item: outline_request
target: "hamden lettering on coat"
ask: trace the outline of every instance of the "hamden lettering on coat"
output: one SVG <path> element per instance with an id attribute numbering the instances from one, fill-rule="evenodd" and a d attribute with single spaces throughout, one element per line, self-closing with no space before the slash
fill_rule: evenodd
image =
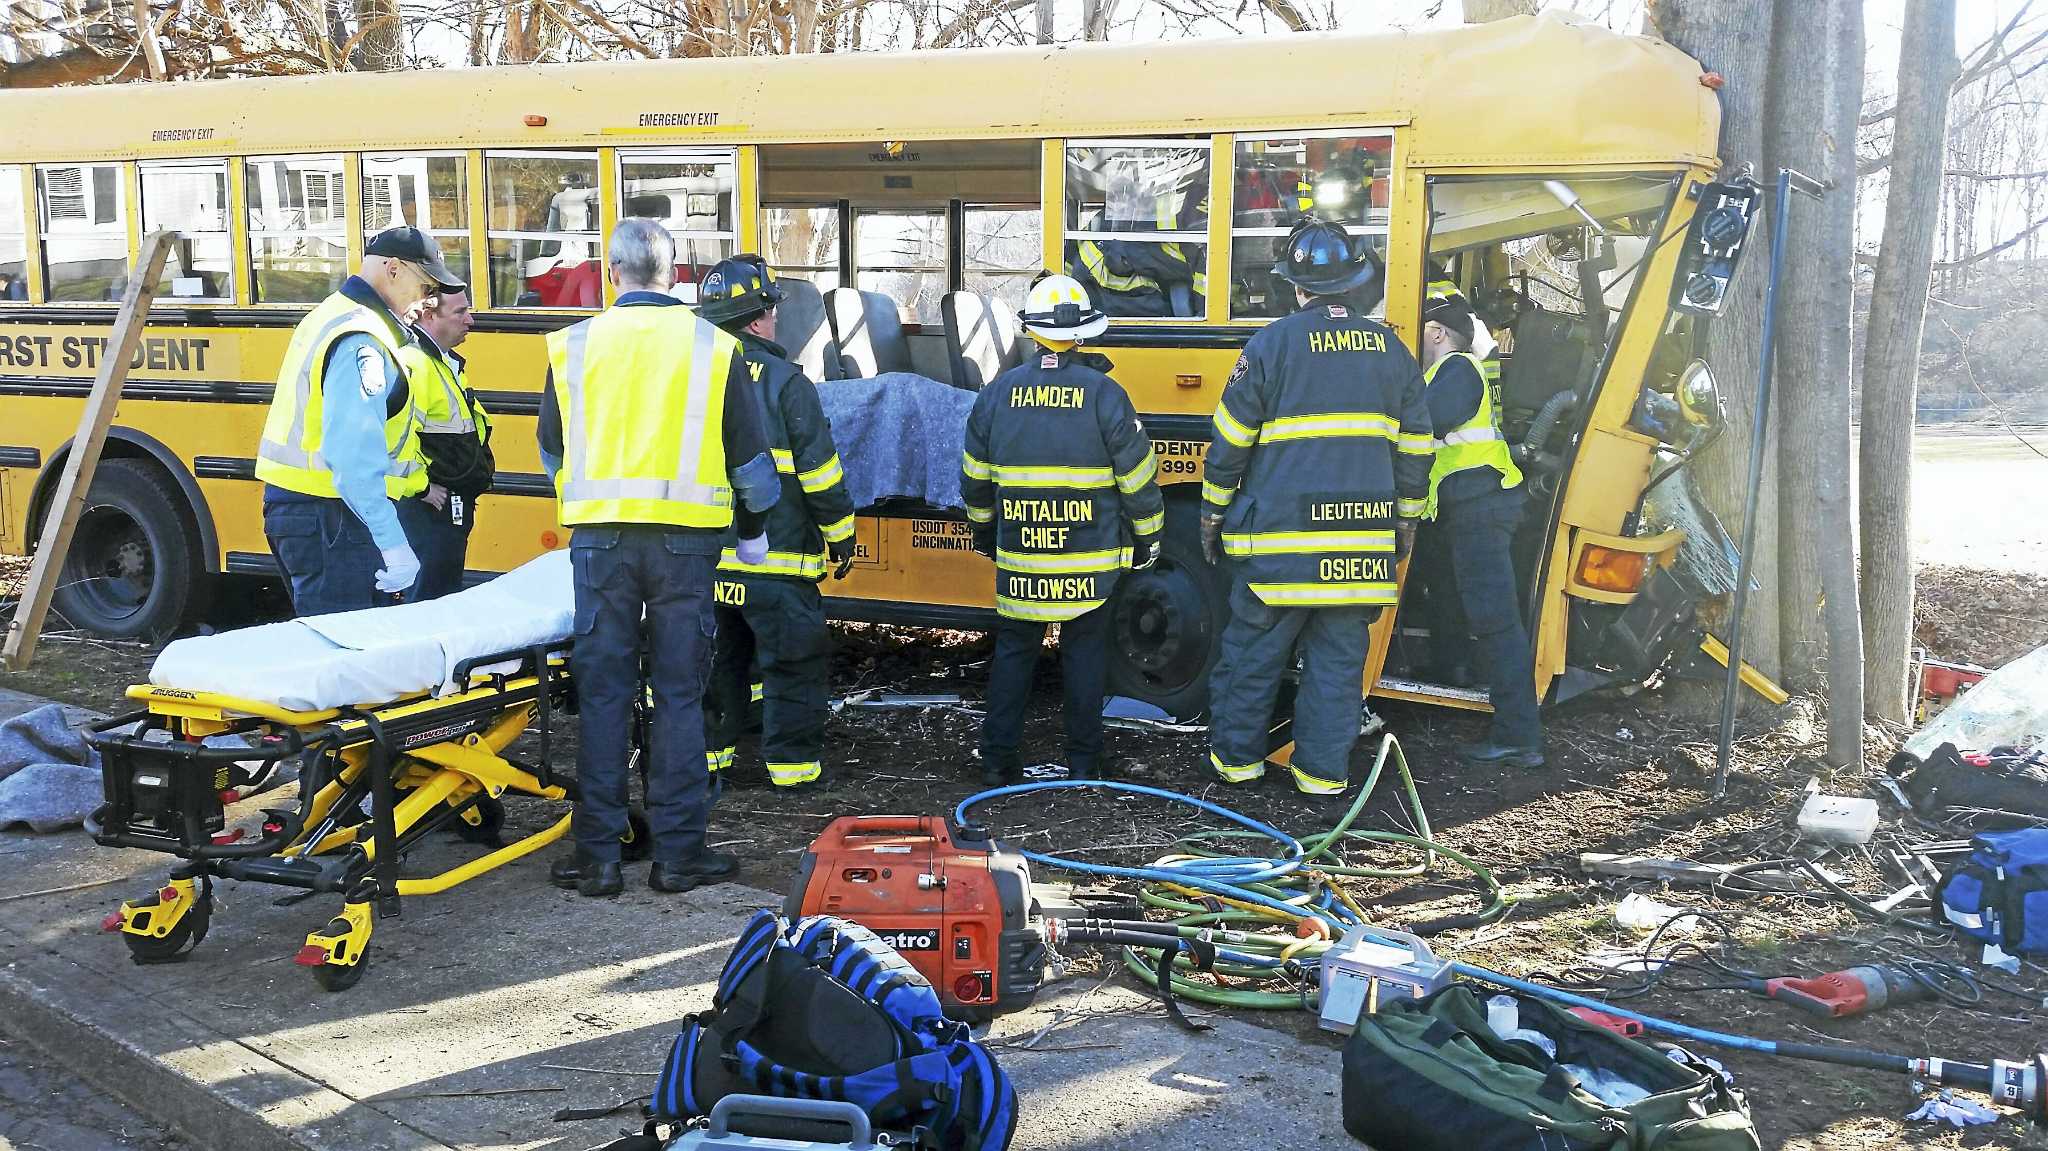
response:
<path id="1" fill-rule="evenodd" d="M 1383 333 L 1356 329 L 1338 329 L 1334 330 L 1313 330 L 1308 333 L 1309 350 L 1314 353 L 1361 352 L 1383 352 L 1387 349 Z"/>
<path id="2" fill-rule="evenodd" d="M 1100 598 L 1097 591 L 1097 576 L 1056 577 L 1016 575 L 1004 573 L 1004 597 L 1042 602 L 1081 601 Z"/>
<path id="3" fill-rule="evenodd" d="M 1009 405 L 1013 408 L 1057 408 L 1078 409 L 1082 407 L 1086 389 L 1078 386 L 1036 385 L 1013 388 L 1009 394 Z"/>

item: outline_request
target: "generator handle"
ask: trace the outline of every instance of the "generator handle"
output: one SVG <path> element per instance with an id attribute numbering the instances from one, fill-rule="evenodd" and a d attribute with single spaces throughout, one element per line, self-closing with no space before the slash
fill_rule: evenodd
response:
<path id="1" fill-rule="evenodd" d="M 707 1135 L 715 1140 L 730 1135 L 730 1120 L 736 1114 L 844 1124 L 851 1130 L 847 1143 L 853 1151 L 866 1151 L 875 1147 L 868 1115 L 858 1106 L 847 1101 L 776 1097 L 736 1093 L 720 1099 L 711 1110 Z"/>
<path id="2" fill-rule="evenodd" d="M 933 832 L 929 827 L 930 817 L 912 816 L 878 816 L 845 817 L 841 835 L 847 838 L 872 835 L 905 835 L 936 839 L 944 837 Z"/>

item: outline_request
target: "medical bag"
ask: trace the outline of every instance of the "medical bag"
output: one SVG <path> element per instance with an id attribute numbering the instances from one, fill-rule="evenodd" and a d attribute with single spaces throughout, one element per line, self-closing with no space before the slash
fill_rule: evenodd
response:
<path id="1" fill-rule="evenodd" d="M 1026 859 L 991 840 L 984 830 L 970 825 L 954 828 L 940 816 L 848 816 L 835 819 L 806 851 L 783 909 L 785 916 L 832 915 L 858 922 L 886 941 L 931 983 L 951 1017 L 978 1021 L 1029 1005 L 1044 981 L 1047 956 L 1043 926 Z"/>
<path id="2" fill-rule="evenodd" d="M 1970 854 L 1944 876 L 1936 891 L 1942 917 L 1966 936 L 1996 946 L 2009 955 L 2040 955 L 2048 952 L 2048 828 L 2029 828 L 2011 831 L 1982 833 L 1972 838 Z"/>
<path id="3" fill-rule="evenodd" d="M 1360 1019 L 1342 1051 L 1342 1121 L 1347 1132 L 1375 1147 L 1408 1151 L 1646 1151 L 1759 1151 L 1760 1145 L 1743 1098 L 1720 1073 L 1683 1051 L 1671 1056 L 1571 1014 L 1543 1000 L 1455 983 L 1422 999 L 1392 999 Z M 1512 1014 L 1511 1039 L 1497 1034 L 1489 1014 Z M 1512 1003 L 1491 1006 L 1497 996 Z"/>

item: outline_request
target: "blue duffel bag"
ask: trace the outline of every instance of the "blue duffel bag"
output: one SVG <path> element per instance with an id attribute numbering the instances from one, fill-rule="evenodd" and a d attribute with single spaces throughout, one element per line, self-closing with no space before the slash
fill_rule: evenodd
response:
<path id="1" fill-rule="evenodd" d="M 1936 892 L 1943 918 L 1968 937 L 1996 946 L 2009 955 L 2048 955 L 2048 828 L 2030 828 L 2012 831 L 1984 833 L 1972 838 L 1969 857 L 1944 876 Z"/>

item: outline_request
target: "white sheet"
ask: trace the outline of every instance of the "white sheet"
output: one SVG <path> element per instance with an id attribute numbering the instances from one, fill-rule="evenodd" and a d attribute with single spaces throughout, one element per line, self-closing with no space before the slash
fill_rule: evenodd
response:
<path id="1" fill-rule="evenodd" d="M 568 552 L 549 552 L 491 581 L 438 600 L 307 618 L 174 641 L 160 654 L 151 671 L 151 684 L 255 700 L 290 710 L 313 711 L 349 705 L 377 704 L 425 691 L 452 692 L 454 667 L 467 658 L 564 639 L 573 631 L 574 599 Z"/>

